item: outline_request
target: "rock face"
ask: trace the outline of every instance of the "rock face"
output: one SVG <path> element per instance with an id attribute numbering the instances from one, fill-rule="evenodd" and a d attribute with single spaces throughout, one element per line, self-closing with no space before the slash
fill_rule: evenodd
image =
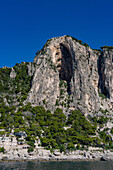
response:
<path id="1" fill-rule="evenodd" d="M 13 68 L 11 69 L 10 78 L 15 78 L 16 77 L 16 73 L 14 69 Z"/>
<path id="2" fill-rule="evenodd" d="M 36 67 L 35 72 L 33 77 L 32 86 L 28 96 L 27 101 L 37 105 L 42 105 L 44 104 L 50 109 L 54 108 L 55 104 L 58 105 L 66 110 L 66 107 L 74 109 L 79 109 L 83 112 L 93 112 L 97 111 L 101 108 L 104 109 L 108 109 L 112 108 L 113 92 L 113 77 L 112 70 L 113 50 L 108 50 L 105 48 L 103 48 L 103 51 L 93 50 L 86 44 L 81 44 L 81 42 L 69 36 L 65 36 L 61 37 L 55 38 L 48 40 L 42 50 L 38 52 L 34 60 Z M 105 97 L 107 99 L 102 99 L 101 92 Z M 103 103 L 108 103 L 104 106 Z"/>
<path id="3" fill-rule="evenodd" d="M 100 76 L 100 85 L 99 83 L 101 90 L 101 92 L 107 96 L 107 99 L 108 97 L 111 101 L 112 103 L 113 101 L 113 63 L 112 65 L 113 59 L 113 49 L 110 50 L 106 48 L 103 48 L 103 51 L 101 56 L 99 60 L 100 62 L 100 66 L 99 70 Z"/>

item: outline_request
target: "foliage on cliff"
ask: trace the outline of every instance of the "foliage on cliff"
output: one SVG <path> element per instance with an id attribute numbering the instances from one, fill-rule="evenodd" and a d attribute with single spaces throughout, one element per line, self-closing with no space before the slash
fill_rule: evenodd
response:
<path id="1" fill-rule="evenodd" d="M 17 101 L 18 105 L 19 103 L 24 101 L 27 97 L 27 95 L 31 87 L 32 75 L 31 77 L 28 73 L 28 64 L 30 63 L 24 62 L 20 64 L 17 63 L 13 68 L 14 71 L 16 75 L 14 78 L 11 78 L 10 73 L 11 75 L 12 69 L 10 68 L 0 68 L 0 103 L 4 101 L 4 98 L 9 105 L 10 105 L 14 104 L 15 106 Z"/>
<path id="2" fill-rule="evenodd" d="M 0 129 L 4 129 L 5 130 L 0 132 L 0 136 L 3 136 L 4 134 L 9 135 L 13 128 L 15 136 L 18 132 L 25 132 L 26 134 L 25 141 L 26 139 L 27 144 L 31 146 L 31 147 L 35 147 L 35 140 L 40 139 L 41 143 L 41 147 L 42 146 L 48 149 L 60 149 L 60 151 L 64 151 L 68 149 L 86 148 L 90 146 L 102 147 L 111 146 L 112 148 L 112 142 L 111 137 L 109 134 L 108 136 L 106 132 L 99 132 L 100 137 L 96 137 L 97 129 L 97 125 L 106 123 L 105 119 L 102 116 L 97 122 L 95 117 L 90 121 L 94 121 L 96 123 L 91 124 L 91 122 L 85 118 L 85 117 L 79 110 L 71 111 L 68 117 L 65 116 L 62 110 L 63 109 L 57 108 L 53 115 L 50 110 L 45 110 L 44 106 L 40 106 L 32 107 L 30 103 L 28 103 L 28 104 L 24 106 L 20 106 L 17 111 L 15 106 L 9 107 L 4 104 L 0 104 L 0 114 L 1 112 L 0 121 Z M 20 136 L 17 137 L 18 141 L 21 136 Z"/>
<path id="3" fill-rule="evenodd" d="M 113 128 L 108 128 L 107 122 L 112 120 L 112 104 L 110 100 L 112 96 L 112 66 L 113 54 L 112 47 L 105 46 L 101 48 L 107 48 L 103 52 L 92 50 L 85 42 L 83 45 L 82 41 L 69 36 L 64 36 L 60 38 L 54 38 L 48 41 L 40 52 L 38 52 L 35 59 L 36 69 L 34 69 L 34 78 L 30 67 L 33 63 L 30 64 L 25 62 L 20 64 L 16 64 L 13 68 L 9 68 L 5 67 L 0 69 L 0 130 L 0 136 L 7 135 L 7 136 L 11 134 L 13 129 L 18 141 L 21 137 L 21 132 L 25 132 L 25 141 L 30 147 L 29 152 L 32 151 L 35 146 L 35 140 L 39 139 L 41 141 L 41 145 L 47 149 L 60 149 L 60 151 L 64 151 L 67 149 L 87 148 L 91 146 L 107 148 L 113 148 Z M 52 50 L 55 55 L 52 61 Z M 84 117 L 84 112 L 88 116 Z M 47 108 L 51 108 L 51 110 L 46 110 Z M 42 106 L 35 106 L 37 105 L 44 105 Z"/>

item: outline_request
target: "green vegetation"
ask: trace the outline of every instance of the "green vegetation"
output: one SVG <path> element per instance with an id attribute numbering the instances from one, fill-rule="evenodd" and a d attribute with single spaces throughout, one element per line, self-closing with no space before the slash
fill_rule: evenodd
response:
<path id="1" fill-rule="evenodd" d="M 99 97 L 103 98 L 101 99 L 106 99 L 106 96 L 104 94 L 100 93 L 99 92 Z"/>
<path id="2" fill-rule="evenodd" d="M 28 153 L 35 151 L 34 150 L 34 148 L 33 147 L 29 147 L 28 149 Z"/>
<path id="3" fill-rule="evenodd" d="M 82 44 L 86 47 L 88 47 L 90 46 L 86 43 Z"/>
<path id="4" fill-rule="evenodd" d="M 67 90 L 67 82 L 63 80 L 60 80 L 59 87 L 62 88 L 60 87 L 65 87 Z"/>
<path id="5" fill-rule="evenodd" d="M 67 35 L 67 37 L 71 37 L 72 39 L 73 40 L 80 43 L 80 44 L 86 46 L 84 47 L 88 47 L 90 46 L 86 43 L 84 43 L 80 40 L 78 40 L 78 39 L 71 36 Z"/>
<path id="6" fill-rule="evenodd" d="M 77 148 L 81 149 L 85 147 L 91 146 L 102 147 L 104 143 L 105 147 L 111 140 L 110 136 L 105 133 L 107 132 L 99 133 L 100 137 L 100 138 L 95 136 L 96 129 L 98 124 L 102 125 L 107 122 L 107 118 L 101 117 L 97 119 L 95 117 L 91 119 L 92 124 L 87 120 L 83 114 L 79 111 L 78 110 L 70 112 L 69 116 L 67 118 L 63 113 L 62 109 L 58 108 L 55 111 L 53 115 L 49 110 L 45 110 L 44 106 L 40 106 L 32 107 L 30 103 L 26 104 L 28 105 L 22 106 L 20 106 L 16 111 L 16 107 L 12 106 L 12 107 L 5 106 L 5 104 L 1 104 L 0 107 L 0 114 L 1 112 L 0 121 L 0 128 L 5 130 L 0 132 L 0 136 L 3 136 L 3 134 L 9 134 L 11 131 L 11 129 L 14 129 L 14 134 L 16 135 L 18 133 L 22 132 L 26 134 L 25 139 L 27 143 L 30 147 L 29 146 L 28 152 L 32 152 L 35 147 L 35 139 L 36 141 L 38 137 L 39 138 L 41 142 L 41 146 L 45 147 L 47 149 L 59 149 L 61 152 L 66 150 L 67 149 L 77 149 Z M 18 141 L 22 141 L 20 139 L 21 135 L 19 136 L 20 135 L 16 136 Z M 77 147 L 74 146 L 77 145 Z M 68 128 L 63 128 L 66 127 Z"/>
<path id="7" fill-rule="evenodd" d="M 16 75 L 15 79 L 10 78 L 11 68 L 0 68 L 0 93 L 4 92 L 5 93 L 14 93 L 16 94 L 20 92 L 23 94 L 29 93 L 28 92 L 30 89 L 31 78 L 28 74 L 28 70 L 27 65 L 29 63 L 20 63 L 22 64 L 17 64 L 13 67 L 14 71 L 15 69 Z"/>
<path id="8" fill-rule="evenodd" d="M 48 46 L 49 46 L 50 43 L 52 39 L 48 39 L 44 46 L 43 45 L 43 49 Z"/>
<path id="9" fill-rule="evenodd" d="M 113 136 L 113 127 L 110 132 Z"/>
<path id="10" fill-rule="evenodd" d="M 106 145 L 109 141 L 109 144 L 111 140 L 112 142 L 112 139 L 110 135 L 107 135 L 104 131 L 100 131 L 102 132 L 99 132 L 100 138 L 104 140 L 103 141 Z"/>
<path id="11" fill-rule="evenodd" d="M 6 92 L 10 90 L 8 89 L 10 89 L 8 85 L 10 77 L 11 68 L 0 68 L 0 92 Z"/>
<path id="12" fill-rule="evenodd" d="M 16 83 L 15 93 L 17 93 L 21 92 L 22 95 L 24 95 L 29 92 L 31 85 L 30 87 L 31 81 L 31 79 L 32 77 L 28 75 L 28 71 L 27 64 L 29 63 L 20 63 L 22 64 L 17 64 L 13 67 L 16 72 L 17 75 L 14 81 L 13 80 L 13 84 L 15 81 Z"/>
<path id="13" fill-rule="evenodd" d="M 5 150 L 4 147 L 0 147 L 0 152 L 3 152 L 4 154 Z"/>
<path id="14" fill-rule="evenodd" d="M 85 116 L 78 110 L 70 111 L 67 116 L 64 114 L 62 109 L 58 108 L 52 114 L 50 110 L 46 110 L 43 106 L 34 106 L 36 107 L 31 106 L 31 103 L 27 103 L 27 105 L 24 105 L 24 101 L 27 99 L 27 95 L 30 89 L 32 78 L 28 73 L 28 63 L 22 63 L 20 64 L 16 64 L 13 68 L 16 74 L 15 78 L 10 78 L 11 68 L 4 68 L 0 69 L 0 130 L 1 128 L 0 135 L 1 137 L 5 136 L 10 136 L 12 129 L 14 130 L 14 134 L 19 142 L 25 142 L 29 145 L 28 152 L 32 152 L 35 147 L 35 141 L 40 140 L 42 146 L 53 151 L 54 149 L 58 149 L 62 152 L 65 152 L 68 148 L 68 150 L 88 148 L 89 146 L 102 147 L 109 147 L 113 148 L 113 144 L 112 140 L 107 128 L 101 131 L 97 130 L 97 126 L 101 128 L 108 122 L 108 118 L 103 116 L 93 117 L 89 117 L 89 120 L 85 118 Z M 67 91 L 67 81 L 61 80 L 59 84 L 60 92 L 60 99 L 64 99 L 61 101 L 56 99 L 56 106 L 62 105 L 63 107 L 68 108 L 70 103 L 74 101 L 65 95 L 65 91 Z M 51 68 L 56 69 L 52 64 L 51 60 L 48 60 Z M 100 109 L 100 110 L 104 116 L 108 111 Z M 103 93 L 98 95 L 104 99 L 106 98 Z M 24 140 L 21 139 L 21 134 L 24 133 Z M 4 148 L 0 148 L 0 152 L 4 152 Z M 46 107 L 46 101 L 44 98 L 43 103 Z M 111 129 L 110 133 L 113 134 L 113 129 Z M 4 100 L 6 100 L 8 104 L 6 105 Z M 79 40 L 78 41 L 79 43 L 83 43 Z M 14 102 L 15 106 L 12 104 Z M 87 46 L 87 44 L 84 45 Z M 95 134 L 98 133 L 98 135 Z"/>
<path id="15" fill-rule="evenodd" d="M 105 45 L 106 46 L 102 46 L 101 49 L 106 48 L 110 50 L 111 49 L 113 49 L 113 46 L 109 46 Z"/>
<path id="16" fill-rule="evenodd" d="M 31 77 L 28 73 L 28 65 L 29 63 L 24 62 L 20 64 L 16 64 L 13 68 L 14 71 L 16 75 L 15 78 L 10 78 L 10 74 L 12 70 L 11 68 L 6 68 L 8 67 L 2 68 L 0 68 L 0 103 L 2 103 L 4 102 L 4 98 L 5 98 L 8 104 L 11 105 L 13 104 L 11 103 L 16 103 L 16 101 L 18 102 L 22 102 L 27 99 L 27 95 L 29 91 L 31 86 L 32 76 Z"/>
<path id="17" fill-rule="evenodd" d="M 109 112 L 108 111 L 107 109 L 104 110 L 100 108 L 99 111 L 101 111 L 104 115 Z"/>
<path id="18" fill-rule="evenodd" d="M 93 50 L 98 52 L 102 52 L 101 49 L 93 49 Z"/>
<path id="19" fill-rule="evenodd" d="M 58 106 L 59 105 L 59 101 L 60 100 L 56 99 L 56 103 L 55 106 Z"/>
<path id="20" fill-rule="evenodd" d="M 97 117 L 95 116 L 93 117 L 90 116 L 88 117 L 91 122 L 96 126 L 97 126 L 97 123 L 100 127 L 104 127 L 102 126 L 108 122 L 108 118 L 103 116 Z"/>

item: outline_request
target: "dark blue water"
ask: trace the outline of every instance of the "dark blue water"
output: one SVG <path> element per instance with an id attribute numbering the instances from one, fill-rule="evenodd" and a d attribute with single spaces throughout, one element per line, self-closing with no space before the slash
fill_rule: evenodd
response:
<path id="1" fill-rule="evenodd" d="M 99 162 L 101 161 L 76 161 L 70 162 L 72 161 L 56 162 L 44 162 L 31 161 L 27 162 L 0 162 L 0 170 L 113 170 L 113 161 Z"/>

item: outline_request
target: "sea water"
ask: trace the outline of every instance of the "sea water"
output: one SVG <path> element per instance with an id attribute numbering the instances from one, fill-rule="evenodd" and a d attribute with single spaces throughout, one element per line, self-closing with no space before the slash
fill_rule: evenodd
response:
<path id="1" fill-rule="evenodd" d="M 0 162 L 0 170 L 113 170 L 113 161 L 104 161 L 106 162 L 102 161 L 66 161 L 52 162 L 54 161 L 48 162 L 43 162 L 33 161 L 30 161 L 26 162 Z"/>

